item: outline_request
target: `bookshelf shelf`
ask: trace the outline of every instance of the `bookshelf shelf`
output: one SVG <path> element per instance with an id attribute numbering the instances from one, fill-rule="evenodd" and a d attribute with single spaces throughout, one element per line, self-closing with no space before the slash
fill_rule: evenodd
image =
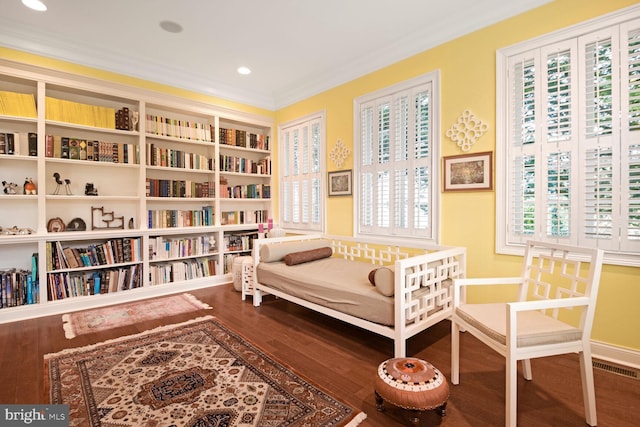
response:
<path id="1" fill-rule="evenodd" d="M 10 133 L 22 143 L 8 152 L 8 145 L 0 146 L 0 179 L 18 184 L 17 194 L 0 194 L 0 228 L 31 229 L 32 235 L 0 235 L 0 275 L 19 271 L 24 282 L 0 282 L 0 323 L 196 289 L 231 282 L 228 266 L 235 256 L 247 254 L 246 236 L 257 236 L 256 211 L 265 221 L 273 206 L 270 198 L 221 198 L 221 192 L 241 188 L 271 188 L 270 139 L 273 132 L 273 119 L 113 83 L 7 62 L 0 60 L 0 95 L 4 109 L 0 111 L 0 135 Z M 102 262 L 86 261 L 92 247 L 135 241 L 136 257 Z M 161 258 L 153 255 L 152 247 L 159 241 L 180 241 L 207 247 L 198 251 L 189 250 Z M 247 172 L 220 171 L 220 160 L 225 157 L 255 169 Z M 229 235 L 242 235 L 246 245 L 241 250 L 224 246 Z M 37 187 L 36 194 L 22 194 L 25 178 L 32 178 Z M 59 250 L 74 256 L 74 262 L 54 264 Z M 235 211 L 245 220 L 226 225 L 222 220 Z M 150 192 L 150 182 L 163 187 L 163 198 Z M 81 231 L 57 231 L 62 228 Z M 28 289 L 32 300 L 25 298 Z"/>

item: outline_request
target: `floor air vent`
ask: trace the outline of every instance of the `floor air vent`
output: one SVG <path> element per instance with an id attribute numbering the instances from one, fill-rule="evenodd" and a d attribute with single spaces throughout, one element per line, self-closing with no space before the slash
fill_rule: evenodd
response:
<path id="1" fill-rule="evenodd" d="M 617 365 L 608 362 L 597 360 L 593 360 L 592 363 L 594 368 L 610 372 L 615 374 L 634 379 L 638 380 L 640 377 L 637 369 L 630 368 Z"/>

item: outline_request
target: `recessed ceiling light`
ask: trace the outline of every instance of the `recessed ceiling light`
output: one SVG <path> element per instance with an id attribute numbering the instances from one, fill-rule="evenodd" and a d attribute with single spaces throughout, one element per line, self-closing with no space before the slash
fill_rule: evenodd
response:
<path id="1" fill-rule="evenodd" d="M 39 11 L 46 11 L 47 7 L 42 1 L 38 0 L 22 0 L 23 5 L 24 5 L 34 10 Z"/>
<path id="2" fill-rule="evenodd" d="M 181 25 L 175 22 L 171 21 L 163 21 L 158 25 L 164 30 L 171 33 L 178 33 L 182 32 L 183 29 Z"/>
<path id="3" fill-rule="evenodd" d="M 247 75 L 251 73 L 251 71 L 248 67 L 244 66 L 242 66 L 237 69 L 238 74 Z"/>

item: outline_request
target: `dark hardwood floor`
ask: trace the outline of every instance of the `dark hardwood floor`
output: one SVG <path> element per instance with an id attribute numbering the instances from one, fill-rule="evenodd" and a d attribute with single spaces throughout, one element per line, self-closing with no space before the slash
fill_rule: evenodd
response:
<path id="1" fill-rule="evenodd" d="M 0 325 L 0 404 L 48 403 L 48 390 L 44 389 L 43 355 L 67 348 L 82 346 L 209 314 L 216 316 L 221 322 L 240 333 L 257 346 L 328 392 L 365 412 L 368 416 L 362 426 L 399 426 L 408 424 L 408 413 L 390 406 L 384 414 L 376 411 L 372 385 L 377 365 L 392 356 L 393 346 L 390 340 L 283 301 L 267 298 L 260 308 L 254 308 L 250 300 L 242 302 L 240 296 L 229 284 L 191 292 L 214 309 L 140 323 L 97 334 L 81 336 L 70 340 L 65 339 L 60 315 Z M 421 415 L 420 426 L 498 426 L 504 424 L 504 359 L 466 333 L 462 335 L 461 385 L 452 386 L 446 416 L 442 419 L 433 411 Z M 585 424 L 577 354 L 532 360 L 534 378 L 531 382 L 518 378 L 518 420 L 520 426 L 581 426 Z M 595 379 L 599 426 L 634 427 L 640 424 L 640 381 L 595 369 Z M 450 323 L 444 321 L 408 341 L 408 354 L 430 361 L 449 378 L 450 374 Z"/>

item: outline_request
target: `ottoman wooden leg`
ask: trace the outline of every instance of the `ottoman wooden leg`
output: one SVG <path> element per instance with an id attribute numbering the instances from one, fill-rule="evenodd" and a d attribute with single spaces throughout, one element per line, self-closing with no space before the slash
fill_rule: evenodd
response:
<path id="1" fill-rule="evenodd" d="M 436 412 L 442 417 L 444 417 L 446 414 L 446 410 L 447 402 L 446 402 L 440 406 L 436 408 Z"/>
<path id="2" fill-rule="evenodd" d="M 374 390 L 375 395 L 376 405 L 378 411 L 383 412 L 385 411 L 384 402 L 383 398 L 379 395 L 377 391 Z"/>
<path id="3" fill-rule="evenodd" d="M 420 420 L 419 415 L 421 412 L 417 410 L 412 410 L 411 413 L 409 420 L 413 426 L 418 427 L 419 425 Z"/>

